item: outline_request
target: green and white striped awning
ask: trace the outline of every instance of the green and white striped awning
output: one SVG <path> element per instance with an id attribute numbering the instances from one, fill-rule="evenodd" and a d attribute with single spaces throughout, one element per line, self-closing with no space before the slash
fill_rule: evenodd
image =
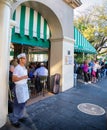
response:
<path id="1" fill-rule="evenodd" d="M 13 15 L 13 21 L 14 19 L 17 23 L 17 25 L 13 28 L 12 33 L 12 40 L 11 42 L 13 43 L 25 45 L 34 46 L 45 48 L 49 48 L 50 46 L 49 37 L 50 39 L 50 30 L 48 25 L 46 19 L 43 18 L 40 13 L 31 8 L 24 6 L 18 6 L 18 7 L 15 11 Z M 75 41 L 74 50 L 76 52 L 82 52 L 87 53 L 96 54 L 96 50 L 95 49 L 84 37 L 78 30 L 75 26 L 74 29 L 74 37 Z"/>
<path id="2" fill-rule="evenodd" d="M 13 28 L 12 33 L 12 42 L 15 43 L 20 44 L 24 44 L 28 45 L 41 47 L 44 48 L 49 48 L 50 44 L 49 42 L 50 34 L 49 25 L 48 27 L 47 21 L 43 18 L 39 12 L 37 12 L 31 8 L 24 6 L 18 6 L 18 7 L 15 11 L 13 15 L 13 21 L 14 19 L 17 23 L 17 25 Z"/>
<path id="3" fill-rule="evenodd" d="M 96 50 L 87 40 L 78 30 L 75 26 L 74 29 L 74 35 L 75 43 L 74 48 L 74 52 L 82 52 L 92 54 L 96 54 L 97 53 Z"/>

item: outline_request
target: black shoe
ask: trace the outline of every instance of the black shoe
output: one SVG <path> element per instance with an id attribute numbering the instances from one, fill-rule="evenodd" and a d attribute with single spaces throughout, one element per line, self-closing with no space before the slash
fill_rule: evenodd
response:
<path id="1" fill-rule="evenodd" d="M 22 125 L 18 122 L 14 123 L 12 123 L 13 126 L 17 128 L 20 128 L 21 126 Z"/>
<path id="2" fill-rule="evenodd" d="M 21 122 L 24 122 L 28 119 L 26 117 L 24 117 L 18 120 Z"/>

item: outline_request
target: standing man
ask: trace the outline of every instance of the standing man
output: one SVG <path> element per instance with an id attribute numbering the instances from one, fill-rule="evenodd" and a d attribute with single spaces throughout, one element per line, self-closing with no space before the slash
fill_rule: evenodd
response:
<path id="1" fill-rule="evenodd" d="M 26 102 L 29 98 L 29 94 L 27 82 L 28 77 L 27 72 L 27 70 L 25 66 L 26 62 L 26 57 L 25 53 L 22 53 L 17 56 L 19 64 L 16 66 L 14 70 L 12 79 L 15 84 L 15 96 L 13 108 L 13 112 L 11 118 L 10 118 L 12 125 L 18 128 L 19 126 L 20 128 L 20 121 L 24 121 L 26 118 L 24 116 L 24 110 Z"/>

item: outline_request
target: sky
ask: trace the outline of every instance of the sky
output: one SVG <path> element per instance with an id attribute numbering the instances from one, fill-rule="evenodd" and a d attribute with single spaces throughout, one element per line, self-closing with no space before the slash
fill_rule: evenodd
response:
<path id="1" fill-rule="evenodd" d="M 106 1 L 107 1 L 107 0 L 85 0 L 81 0 L 82 4 L 81 6 L 76 8 L 74 11 L 74 16 L 78 16 L 80 13 L 78 12 L 84 12 L 84 9 L 85 11 L 88 7 L 96 5 L 100 5 L 104 3 Z"/>

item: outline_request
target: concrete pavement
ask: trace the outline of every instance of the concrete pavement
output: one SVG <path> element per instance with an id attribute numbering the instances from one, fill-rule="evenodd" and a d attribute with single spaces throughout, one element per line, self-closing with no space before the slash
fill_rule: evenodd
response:
<path id="1" fill-rule="evenodd" d="M 17 130 L 15 129 L 24 130 L 70 130 L 107 130 L 107 120 L 106 113 L 102 115 L 98 116 L 94 115 L 90 115 L 82 112 L 79 110 L 78 110 L 77 106 L 82 103 L 89 103 L 97 105 L 101 107 L 105 110 L 107 111 L 107 79 L 104 79 L 102 80 L 96 84 L 88 84 L 86 85 L 80 81 L 77 84 L 77 86 L 64 92 L 45 99 L 41 101 L 35 103 L 29 106 L 27 106 L 27 113 L 28 119 L 26 122 L 22 123 L 22 127 L 20 128 L 14 128 L 9 122 L 3 127 L 0 130 Z"/>

